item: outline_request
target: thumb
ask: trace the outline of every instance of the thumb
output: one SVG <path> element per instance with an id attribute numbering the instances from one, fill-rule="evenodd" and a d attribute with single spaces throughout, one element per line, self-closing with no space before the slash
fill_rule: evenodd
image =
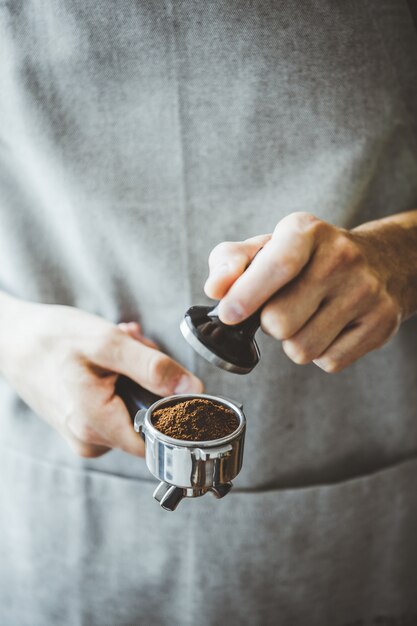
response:
<path id="1" fill-rule="evenodd" d="M 265 245 L 267 241 L 271 238 L 270 234 L 256 236 L 241 242 L 222 242 L 215 247 L 210 254 L 209 259 L 209 275 L 204 286 L 204 291 L 208 297 L 218 300 L 222 299 L 235 281 L 241 276 L 259 250 Z"/>

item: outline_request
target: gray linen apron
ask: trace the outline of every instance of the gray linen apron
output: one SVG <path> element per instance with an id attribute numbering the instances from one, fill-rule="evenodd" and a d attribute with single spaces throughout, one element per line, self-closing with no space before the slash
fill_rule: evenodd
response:
<path id="1" fill-rule="evenodd" d="M 97 461 L 76 458 L 61 438 L 27 408 L 3 380 L 0 387 L 0 625 L 5 626 L 120 626 L 245 624 L 290 626 L 409 625 L 417 623 L 417 320 L 409 320 L 390 343 L 338 375 L 329 376 L 314 366 L 294 366 L 272 339 L 261 337 L 262 362 L 245 378 L 216 370 L 196 356 L 180 336 L 178 325 L 187 306 L 207 301 L 202 292 L 209 251 L 217 242 L 271 231 L 278 220 L 292 211 L 307 210 L 335 224 L 349 226 L 417 206 L 417 39 L 405 0 L 199 0 L 101 0 L 16 0 L 0 3 L 0 287 L 24 299 L 77 306 L 115 321 L 141 320 L 146 333 L 205 380 L 208 391 L 242 400 L 249 421 L 244 466 L 231 494 L 221 502 L 208 497 L 183 502 L 173 515 L 160 510 L 151 495 L 155 484 L 142 461 L 115 450 Z"/>

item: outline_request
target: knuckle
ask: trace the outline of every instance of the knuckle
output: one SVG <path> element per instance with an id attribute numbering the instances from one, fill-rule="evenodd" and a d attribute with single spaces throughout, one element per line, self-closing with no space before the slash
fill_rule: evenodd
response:
<path id="1" fill-rule="evenodd" d="M 362 258 L 361 252 L 354 242 L 342 234 L 340 234 L 332 240 L 330 246 L 324 246 L 320 256 L 321 261 L 318 270 L 318 274 L 317 278 L 320 280 L 328 280 L 336 277 L 348 269 L 352 269 Z"/>
<path id="2" fill-rule="evenodd" d="M 289 232 L 291 236 L 304 238 L 306 237 L 314 239 L 318 235 L 324 230 L 327 230 L 331 226 L 326 222 L 322 221 L 312 214 L 305 212 L 295 212 L 286 216 L 279 222 L 275 228 L 273 236 L 283 230 Z"/>
<path id="3" fill-rule="evenodd" d="M 381 289 L 380 284 L 376 277 L 368 273 L 364 277 L 362 281 L 361 287 L 360 289 L 362 298 L 364 299 L 366 298 L 372 300 L 379 296 Z"/>
<path id="4" fill-rule="evenodd" d="M 301 211 L 291 213 L 280 221 L 291 227 L 291 229 L 300 232 L 304 232 L 311 229 L 312 227 L 316 228 L 321 221 L 317 217 L 310 213 Z"/>
<path id="5" fill-rule="evenodd" d="M 334 267 L 338 269 L 343 268 L 350 267 L 358 262 L 362 258 L 362 254 L 357 245 L 344 234 L 339 234 L 334 240 L 332 244 L 332 263 Z"/>
<path id="6" fill-rule="evenodd" d="M 166 382 L 168 374 L 172 367 L 172 362 L 170 358 L 162 353 L 155 351 L 150 358 L 148 365 L 148 379 L 151 385 L 157 388 L 163 386 Z"/>
<path id="7" fill-rule="evenodd" d="M 209 255 L 209 266 L 219 263 L 219 259 L 227 257 L 234 255 L 239 252 L 239 243 L 230 241 L 223 241 L 215 246 L 212 250 Z"/>
<path id="8" fill-rule="evenodd" d="M 352 305 L 359 305 L 366 302 L 374 302 L 378 297 L 380 293 L 380 285 L 376 277 L 367 272 L 360 275 L 359 273 L 357 276 L 356 284 L 349 294 L 349 300 Z"/>

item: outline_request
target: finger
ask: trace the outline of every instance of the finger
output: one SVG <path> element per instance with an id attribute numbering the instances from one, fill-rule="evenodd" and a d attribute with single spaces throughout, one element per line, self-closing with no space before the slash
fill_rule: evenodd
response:
<path id="1" fill-rule="evenodd" d="M 317 358 L 313 362 L 320 368 L 329 373 L 335 373 L 340 371 L 360 358 L 369 352 L 379 348 L 391 338 L 399 328 L 399 320 L 395 321 L 394 317 L 382 319 L 380 314 L 375 314 L 374 312 L 356 321 L 350 328 L 346 328 L 324 352 Z"/>
<path id="2" fill-rule="evenodd" d="M 72 435 L 71 437 L 67 436 L 66 435 L 65 439 L 67 443 L 73 452 L 79 456 L 85 458 L 97 458 L 104 455 L 111 450 L 111 447 L 85 444 Z"/>
<path id="3" fill-rule="evenodd" d="M 306 364 L 312 361 L 323 353 L 349 324 L 351 324 L 355 316 L 355 312 L 349 307 L 348 303 L 342 307 L 338 299 L 333 301 L 326 303 L 317 311 L 297 333 L 282 342 L 282 346 L 284 351 L 291 360 L 298 364 Z"/>
<path id="4" fill-rule="evenodd" d="M 318 220 L 308 214 L 300 214 L 296 213 L 288 216 L 279 222 L 271 238 L 242 275 L 236 280 L 220 303 L 219 314 L 221 321 L 227 324 L 234 324 L 243 320 L 253 313 L 275 293 L 298 275 L 310 260 L 315 247 L 315 229 L 311 226 Z"/>
<path id="5" fill-rule="evenodd" d="M 370 279 L 367 275 L 361 277 L 357 272 L 347 274 L 334 291 L 330 291 L 324 298 L 320 307 L 310 319 L 296 332 L 283 341 L 283 348 L 287 355 L 296 363 L 305 364 L 320 356 L 335 340 L 342 332 L 370 312 L 380 317 L 379 328 L 384 328 L 392 322 L 396 323 L 396 317 L 393 313 L 390 299 L 375 288 L 374 279 Z M 320 289 L 313 277 L 310 281 L 307 271 L 306 282 L 311 284 L 312 291 L 316 293 Z M 314 273 L 314 262 L 310 265 L 311 273 Z"/>
<path id="6" fill-rule="evenodd" d="M 104 405 L 87 415 L 83 416 L 81 414 L 73 415 L 66 421 L 66 437 L 71 445 L 80 456 L 98 456 L 113 448 L 119 448 L 136 456 L 143 456 L 144 448 L 143 441 L 134 430 L 130 416 L 121 398 L 115 395 L 112 399 Z M 83 410 L 89 410 L 85 406 Z"/>
<path id="7" fill-rule="evenodd" d="M 162 396 L 178 393 L 200 393 L 203 388 L 202 381 L 174 360 L 158 350 L 153 349 L 134 339 L 116 327 L 112 327 L 108 335 L 99 342 L 88 356 L 92 362 L 109 371 L 125 375 L 152 392 Z"/>
<path id="8" fill-rule="evenodd" d="M 159 349 L 159 346 L 152 340 L 148 338 L 143 335 L 141 325 L 136 322 L 131 322 L 125 323 L 123 322 L 118 324 L 118 326 L 122 331 L 127 333 L 130 337 L 137 340 L 150 347 L 155 349 Z"/>
<path id="9" fill-rule="evenodd" d="M 242 242 L 223 242 L 214 248 L 209 257 L 209 276 L 204 286 L 205 293 L 211 298 L 216 299 L 221 299 L 226 293 L 235 280 L 241 275 L 257 253 L 272 236 L 269 234 L 257 236 L 246 240 Z"/>
<path id="10" fill-rule="evenodd" d="M 132 321 L 130 322 L 119 322 L 118 326 L 122 331 L 127 333 L 128 334 L 133 338 L 139 340 L 143 335 L 141 325 L 137 322 Z"/>
<path id="11" fill-rule="evenodd" d="M 72 421 L 68 419 L 60 425 L 59 430 L 70 447 L 78 456 L 86 458 L 96 458 L 103 455 L 108 452 L 111 448 L 101 437 L 95 436 L 94 438 L 94 442 L 91 441 L 87 442 L 82 439 L 83 435 L 77 428 Z M 77 436 L 77 431 L 81 436 Z"/>
<path id="12" fill-rule="evenodd" d="M 122 399 L 115 395 L 111 401 L 107 405 L 105 411 L 101 417 L 100 422 L 101 433 L 103 437 L 113 448 L 117 448 L 135 456 L 144 456 L 144 443 L 142 439 L 134 430 L 131 418 Z"/>
<path id="13" fill-rule="evenodd" d="M 279 340 L 283 340 L 288 339 L 297 333 L 318 310 L 322 304 L 326 295 L 326 289 L 323 283 L 316 285 L 310 283 L 309 277 L 303 275 L 300 279 L 289 284 L 283 287 L 276 295 L 271 298 L 263 308 L 261 314 L 261 327 L 266 333 Z"/>

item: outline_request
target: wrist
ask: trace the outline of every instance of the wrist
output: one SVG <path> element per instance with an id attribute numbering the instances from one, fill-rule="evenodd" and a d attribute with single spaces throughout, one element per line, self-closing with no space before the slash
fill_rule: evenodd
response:
<path id="1" fill-rule="evenodd" d="M 363 249 L 368 261 L 382 280 L 387 290 L 397 303 L 401 313 L 401 319 L 405 320 L 417 312 L 417 210 L 398 214 L 363 224 L 349 231 L 352 237 Z"/>

